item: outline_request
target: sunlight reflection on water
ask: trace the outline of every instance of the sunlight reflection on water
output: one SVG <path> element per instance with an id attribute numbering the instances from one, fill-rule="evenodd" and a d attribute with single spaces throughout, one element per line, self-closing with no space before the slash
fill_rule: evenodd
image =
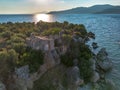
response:
<path id="1" fill-rule="evenodd" d="M 35 14 L 34 17 L 35 24 L 36 23 L 40 21 L 50 22 L 54 21 L 53 20 L 52 16 L 53 18 L 53 16 L 49 14 Z"/>

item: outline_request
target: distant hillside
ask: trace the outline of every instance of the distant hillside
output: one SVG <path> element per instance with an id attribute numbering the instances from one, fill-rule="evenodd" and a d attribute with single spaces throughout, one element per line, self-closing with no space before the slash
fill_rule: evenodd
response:
<path id="1" fill-rule="evenodd" d="M 102 14 L 106 13 L 104 14 L 109 13 L 120 13 L 120 6 L 114 6 L 106 4 L 107 5 L 97 5 L 90 7 L 79 7 L 67 10 L 59 11 L 53 11 L 48 13 L 51 14 L 85 14 L 98 13 L 104 13 Z"/>
<path id="2" fill-rule="evenodd" d="M 99 14 L 103 14 L 101 13 L 108 14 L 120 14 L 120 6 L 118 6 L 108 9 L 106 9 L 100 12 L 96 12 Z"/>

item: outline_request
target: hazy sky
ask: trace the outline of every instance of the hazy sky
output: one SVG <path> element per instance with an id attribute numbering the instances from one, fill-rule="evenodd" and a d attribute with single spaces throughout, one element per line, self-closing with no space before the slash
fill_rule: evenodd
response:
<path id="1" fill-rule="evenodd" d="M 89 6 L 91 6 L 97 4 L 109 4 L 116 5 L 120 5 L 120 0 L 0 0 L 0 14 L 18 14 L 22 13 L 20 14 L 27 13 L 32 13 L 48 11 L 61 10 L 67 9 L 75 7 L 86 6 L 84 7 Z"/>

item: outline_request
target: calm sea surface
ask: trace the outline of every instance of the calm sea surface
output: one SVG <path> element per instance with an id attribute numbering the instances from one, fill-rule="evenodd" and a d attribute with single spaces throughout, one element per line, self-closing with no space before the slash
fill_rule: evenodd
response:
<path id="1" fill-rule="evenodd" d="M 68 21 L 72 23 L 83 24 L 85 25 L 88 31 L 91 31 L 95 33 L 96 35 L 95 43 L 96 42 L 98 43 L 100 47 L 104 47 L 106 48 L 110 58 L 111 58 L 114 64 L 114 67 L 111 73 L 111 74 L 108 75 L 107 78 L 115 83 L 115 85 L 117 88 L 117 90 L 120 90 L 120 14 L 110 14 L 106 15 L 100 14 L 99 15 L 95 14 L 61 14 L 51 15 L 41 14 L 38 14 L 34 15 L 0 15 L 0 23 L 4 23 L 9 21 L 12 22 L 38 22 L 40 20 L 51 22 L 54 21 L 60 21 L 58 22 Z"/>

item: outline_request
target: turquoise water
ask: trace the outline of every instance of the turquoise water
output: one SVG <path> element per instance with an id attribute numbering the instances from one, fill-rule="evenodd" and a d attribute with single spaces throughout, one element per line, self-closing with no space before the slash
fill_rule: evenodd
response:
<path id="1" fill-rule="evenodd" d="M 117 88 L 117 90 L 120 90 L 120 14 L 109 14 L 105 15 L 101 14 L 97 15 L 98 14 L 57 14 L 55 15 L 0 15 L 0 23 L 7 22 L 7 21 L 16 22 L 36 22 L 40 20 L 49 21 L 49 22 L 54 21 L 58 21 L 60 22 L 67 21 L 72 23 L 83 24 L 85 25 L 88 31 L 91 31 L 95 33 L 96 35 L 95 43 L 96 42 L 98 43 L 100 47 L 104 47 L 106 48 L 110 58 L 112 59 L 114 66 L 114 67 L 111 73 L 109 74 L 108 74 L 107 78 L 115 83 L 115 85 Z"/>

